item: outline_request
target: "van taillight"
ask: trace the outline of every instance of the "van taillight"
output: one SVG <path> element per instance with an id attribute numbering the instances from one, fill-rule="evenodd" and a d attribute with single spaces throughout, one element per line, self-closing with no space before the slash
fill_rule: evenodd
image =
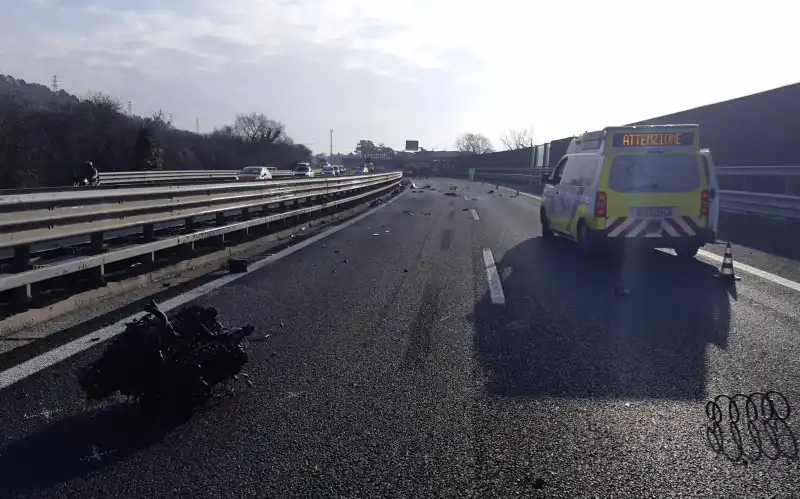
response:
<path id="1" fill-rule="evenodd" d="M 595 199 L 594 214 L 595 217 L 605 217 L 607 212 L 607 196 L 605 192 L 599 191 L 597 194 Z"/>
<path id="2" fill-rule="evenodd" d="M 701 192 L 701 208 L 700 210 L 701 216 L 709 214 L 709 207 L 710 195 L 709 191 L 705 190 Z"/>

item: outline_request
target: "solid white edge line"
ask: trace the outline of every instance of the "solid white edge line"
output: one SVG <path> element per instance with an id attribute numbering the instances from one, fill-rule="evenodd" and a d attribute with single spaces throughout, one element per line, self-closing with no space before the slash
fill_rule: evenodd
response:
<path id="1" fill-rule="evenodd" d="M 472 209 L 470 210 L 474 220 L 480 220 L 479 216 L 476 210 L 474 209 Z"/>
<path id="2" fill-rule="evenodd" d="M 748 265 L 734 261 L 734 271 L 739 270 L 764 279 L 792 290 L 800 292 L 800 283 L 793 281 Z M 723 260 L 723 257 L 713 253 L 703 250 L 698 250 L 698 256 L 708 259 L 721 264 Z"/>
<path id="3" fill-rule="evenodd" d="M 489 248 L 483 248 L 483 257 L 487 272 L 487 278 L 489 287 L 491 302 L 496 305 L 505 305 L 506 303 L 501 281 L 498 273 L 496 267 L 492 252 Z"/>
<path id="4" fill-rule="evenodd" d="M 8 387 L 87 349 L 91 348 L 120 334 L 124 331 L 126 324 L 143 316 L 146 312 L 139 312 L 40 355 L 6 370 L 0 373 L 0 391 Z M 346 228 L 369 216 L 404 196 L 408 191 L 403 192 L 384 203 L 350 220 L 267 257 L 248 266 L 248 270 L 243 273 L 229 274 L 160 303 L 159 308 L 165 312 L 172 310 L 281 259 L 320 240 Z"/>

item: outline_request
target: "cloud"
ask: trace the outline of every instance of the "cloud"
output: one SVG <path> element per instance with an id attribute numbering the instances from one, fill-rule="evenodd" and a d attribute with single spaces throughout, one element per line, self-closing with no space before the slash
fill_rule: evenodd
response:
<path id="1" fill-rule="evenodd" d="M 0 17 L 0 72 L 46 84 L 55 73 L 65 89 L 81 95 L 87 89 L 108 91 L 131 103 L 135 112 L 143 115 L 160 108 L 173 114 L 177 125 L 193 130 L 197 117 L 204 131 L 230 122 L 238 112 L 259 111 L 284 122 L 297 141 L 313 143 L 316 150 L 326 150 L 329 130 L 334 128 L 335 149 L 348 150 L 360 139 L 384 141 L 398 147 L 407 139 L 419 139 L 424 147 L 442 148 L 463 131 L 485 132 L 492 140 L 511 127 L 534 127 L 538 138 L 551 139 L 588 128 L 628 122 L 800 80 L 798 66 L 771 62 L 792 60 L 791 15 L 775 17 L 772 9 L 721 9 L 718 2 L 701 3 L 673 0 L 666 9 L 632 0 L 597 3 L 573 0 L 500 0 L 468 2 L 453 0 L 212 0 L 139 1 L 134 4 L 120 0 L 13 0 Z M 780 9 L 788 13 L 799 9 L 787 1 Z"/>
<path id="2" fill-rule="evenodd" d="M 88 89 L 109 91 L 132 103 L 135 113 L 146 114 L 160 108 L 173 113 L 177 125 L 192 129 L 198 117 L 204 130 L 230 122 L 237 112 L 260 111 L 287 123 L 287 127 L 298 141 L 318 142 L 317 149 L 326 149 L 327 131 L 333 127 L 344 151 L 363 138 L 399 145 L 408 138 L 444 136 L 442 130 L 457 129 L 461 84 L 444 49 L 450 44 L 431 45 L 429 36 L 418 30 L 427 23 L 407 23 L 403 18 L 420 14 L 420 4 L 389 8 L 367 1 L 258 1 L 248 0 L 173 2 L 166 8 L 162 2 L 146 1 L 132 4 L 115 0 L 65 4 L 53 1 L 41 0 L 35 3 L 16 4 L 0 22 L 2 72 L 45 83 L 56 73 L 64 88 L 80 95 Z M 437 110 L 437 117 L 431 121 L 431 110 Z"/>

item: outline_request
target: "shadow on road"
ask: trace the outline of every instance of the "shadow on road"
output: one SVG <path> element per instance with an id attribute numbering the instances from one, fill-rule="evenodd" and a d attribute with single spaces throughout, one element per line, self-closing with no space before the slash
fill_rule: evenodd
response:
<path id="1" fill-rule="evenodd" d="M 602 257 L 585 261 L 572 243 L 558 239 L 546 240 L 540 237 L 526 241 L 508 251 L 497 263 L 506 296 L 507 306 L 494 306 L 487 295 L 475 309 L 476 343 L 480 359 L 489 374 L 489 388 L 492 393 L 508 396 L 540 395 L 582 397 L 612 397 L 694 399 L 703 398 L 706 372 L 704 356 L 708 342 L 726 348 L 730 317 L 729 291 L 714 275 L 717 269 L 698 260 L 684 261 L 659 251 L 644 251 L 627 255 L 624 262 Z"/>
<path id="2" fill-rule="evenodd" d="M 135 404 L 121 404 L 101 409 L 83 413 L 61 420 L 22 439 L 13 442 L 0 450 L 0 498 L 32 489 L 47 488 L 110 466 L 126 459 L 140 450 L 154 444 L 181 424 L 184 420 L 164 421 L 155 421 L 143 418 Z"/>

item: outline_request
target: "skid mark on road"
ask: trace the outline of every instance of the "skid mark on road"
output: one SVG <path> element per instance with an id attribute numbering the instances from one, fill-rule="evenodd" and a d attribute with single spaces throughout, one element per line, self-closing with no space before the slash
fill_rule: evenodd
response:
<path id="1" fill-rule="evenodd" d="M 440 244 L 440 250 L 445 251 L 449 250 L 451 246 L 454 234 L 452 229 L 445 229 L 442 234 Z"/>
<path id="2" fill-rule="evenodd" d="M 443 288 L 442 284 L 436 284 L 428 283 L 421 298 L 420 305 L 416 318 L 409 330 L 408 344 L 403 361 L 404 366 L 411 366 L 420 364 L 427 358 L 430 353 L 432 344 L 432 330 L 440 315 L 438 312 L 440 295 Z"/>

